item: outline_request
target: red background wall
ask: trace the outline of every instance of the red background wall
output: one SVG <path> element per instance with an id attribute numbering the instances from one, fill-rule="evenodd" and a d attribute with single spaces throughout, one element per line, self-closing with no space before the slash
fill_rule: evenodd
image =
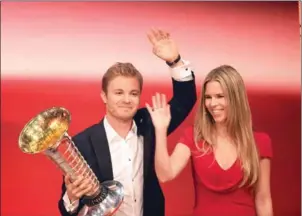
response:
<path id="1" fill-rule="evenodd" d="M 166 28 L 179 43 L 181 54 L 193 64 L 199 93 L 200 85 L 206 73 L 211 69 L 221 64 L 231 64 L 239 70 L 247 84 L 255 129 L 269 133 L 273 142 L 274 158 L 272 162 L 272 192 L 275 215 L 300 215 L 301 167 L 301 132 L 300 121 L 301 117 L 300 82 L 300 43 L 298 9 L 297 2 L 252 2 L 246 3 L 232 2 L 151 2 L 108 3 L 104 2 L 84 3 L 6 3 L 1 4 L 1 124 L 1 216 L 29 215 L 34 216 L 58 215 L 57 204 L 60 195 L 61 173 L 48 159 L 41 155 L 24 155 L 18 148 L 17 143 L 18 135 L 27 121 L 42 110 L 52 106 L 64 106 L 72 112 L 72 122 L 69 133 L 73 135 L 91 124 L 98 122 L 105 112 L 99 97 L 101 76 L 106 69 L 116 61 L 129 61 L 136 65 L 144 75 L 145 83 L 142 98 L 142 105 L 151 98 L 154 92 L 159 91 L 171 96 L 171 84 L 167 67 L 164 63 L 152 55 L 145 33 L 151 26 Z M 189 165 L 176 180 L 162 185 L 166 198 L 167 216 L 190 215 L 194 199 L 191 171 Z M 169 148 L 172 150 L 180 132 L 186 125 L 192 123 L 192 113 L 183 125 L 169 137 Z"/>

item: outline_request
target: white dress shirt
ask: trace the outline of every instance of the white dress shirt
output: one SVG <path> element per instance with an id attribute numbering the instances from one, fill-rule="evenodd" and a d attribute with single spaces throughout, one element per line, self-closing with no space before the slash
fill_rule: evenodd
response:
<path id="1" fill-rule="evenodd" d="M 119 181 L 124 187 L 124 191 L 125 195 L 124 200 L 117 212 L 113 215 L 118 216 L 143 216 L 143 137 L 136 134 L 137 128 L 134 121 L 131 129 L 125 139 L 119 136 L 109 123 L 105 116 L 104 121 L 104 126 L 111 156 L 113 175 L 114 180 Z M 188 81 L 193 79 L 191 71 L 192 71 L 189 67 L 190 63 L 183 60 L 184 65 L 171 69 L 171 74 L 174 79 L 178 81 Z M 68 212 L 74 212 L 79 204 L 78 200 L 72 203 L 71 204 L 66 192 L 63 198 L 65 207 Z"/>

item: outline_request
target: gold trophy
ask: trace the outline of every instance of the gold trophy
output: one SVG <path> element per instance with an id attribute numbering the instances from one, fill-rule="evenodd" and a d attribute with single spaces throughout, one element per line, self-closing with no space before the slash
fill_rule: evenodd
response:
<path id="1" fill-rule="evenodd" d="M 124 198 L 124 189 L 121 183 L 113 180 L 100 183 L 96 176 L 83 157 L 73 142 L 71 138 L 67 133 L 71 119 L 71 116 L 68 110 L 62 107 L 53 107 L 42 112 L 28 122 L 20 133 L 19 140 L 19 147 L 24 153 L 31 154 L 43 153 L 55 163 L 60 168 L 64 175 L 69 174 L 74 181 L 78 176 L 82 176 L 90 181 L 90 184 L 98 188 L 97 192 L 92 197 L 83 197 L 84 206 L 79 213 L 78 216 L 104 216 L 113 215 L 120 206 Z"/>

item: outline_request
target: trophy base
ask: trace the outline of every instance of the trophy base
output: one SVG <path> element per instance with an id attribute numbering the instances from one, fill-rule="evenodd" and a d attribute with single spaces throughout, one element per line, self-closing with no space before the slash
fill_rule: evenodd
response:
<path id="1" fill-rule="evenodd" d="M 123 202 L 124 194 L 124 189 L 121 183 L 117 181 L 111 180 L 113 181 L 105 181 L 101 183 L 102 186 L 107 188 L 108 189 L 108 193 L 106 198 L 100 203 L 94 206 L 90 206 L 90 207 L 86 205 L 82 208 L 78 215 L 79 216 L 112 216 L 118 209 L 122 203 Z"/>

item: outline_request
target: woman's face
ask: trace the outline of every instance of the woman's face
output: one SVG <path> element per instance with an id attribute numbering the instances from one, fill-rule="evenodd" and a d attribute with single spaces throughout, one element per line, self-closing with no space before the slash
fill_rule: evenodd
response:
<path id="1" fill-rule="evenodd" d="M 205 106 L 207 110 L 211 115 L 216 123 L 223 123 L 226 121 L 227 117 L 227 101 L 224 93 L 220 83 L 216 81 L 210 81 L 206 84 L 205 93 Z"/>

